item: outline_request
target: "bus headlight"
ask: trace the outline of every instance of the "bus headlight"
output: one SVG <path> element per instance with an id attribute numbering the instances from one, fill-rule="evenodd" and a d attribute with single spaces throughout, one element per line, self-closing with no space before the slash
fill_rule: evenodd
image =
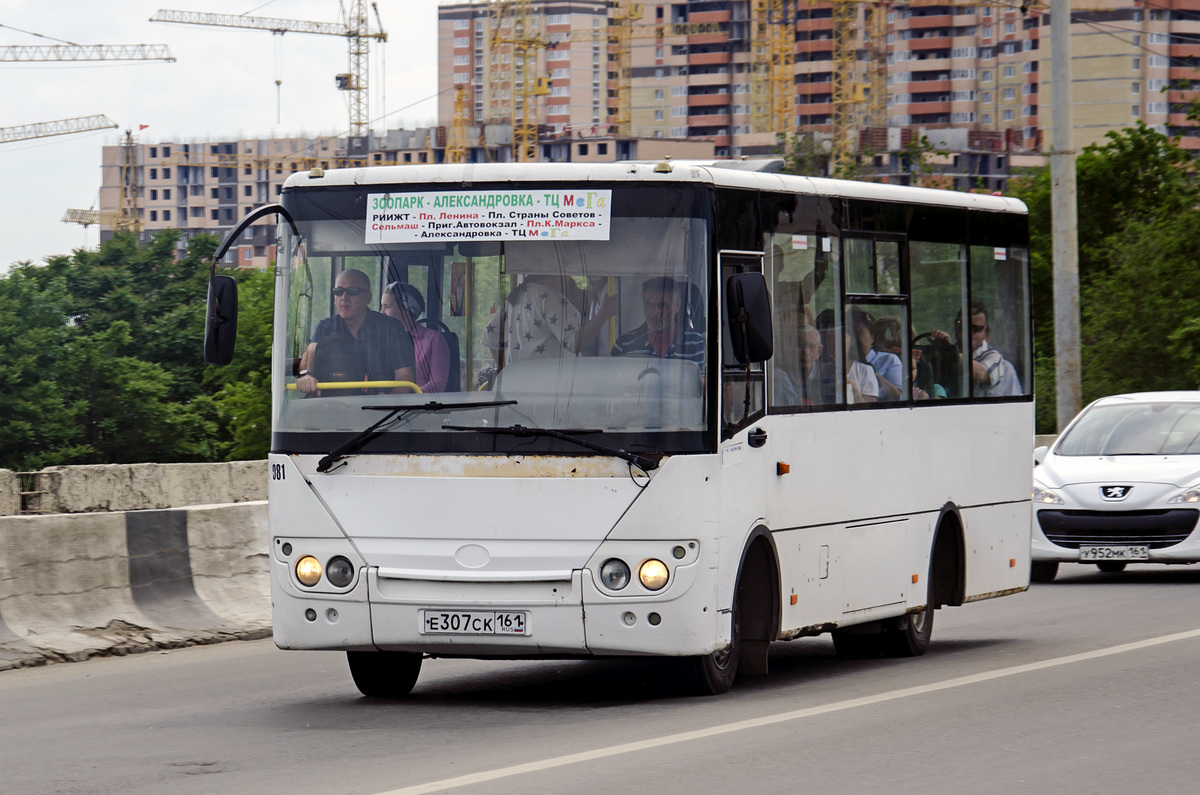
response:
<path id="1" fill-rule="evenodd" d="M 337 556 L 328 561 L 326 569 L 326 576 L 330 583 L 337 587 L 344 587 L 349 585 L 353 581 L 355 572 L 353 564 L 346 558 L 341 556 Z"/>
<path id="2" fill-rule="evenodd" d="M 661 589 L 667 584 L 669 577 L 669 570 L 663 562 L 656 559 L 649 559 L 642 563 L 639 569 L 639 579 L 642 585 L 649 590 L 656 591 Z"/>
<path id="3" fill-rule="evenodd" d="M 298 560 L 295 567 L 296 578 L 304 585 L 311 587 L 316 585 L 320 580 L 322 572 L 322 567 L 319 561 L 314 557 L 310 555 L 305 555 Z"/>
<path id="4" fill-rule="evenodd" d="M 610 590 L 620 590 L 627 586 L 631 580 L 631 572 L 629 567 L 624 561 L 614 558 L 604 562 L 600 569 L 600 578 L 603 585 Z"/>

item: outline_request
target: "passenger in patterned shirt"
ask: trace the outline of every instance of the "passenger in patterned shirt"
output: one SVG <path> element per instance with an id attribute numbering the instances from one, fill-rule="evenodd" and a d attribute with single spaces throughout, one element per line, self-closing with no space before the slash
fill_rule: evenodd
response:
<path id="1" fill-rule="evenodd" d="M 580 355 L 618 309 L 617 296 L 605 296 L 591 318 L 585 318 L 591 298 L 571 277 L 564 275 L 539 275 L 526 277 L 518 287 L 512 291 L 498 311 L 489 319 L 481 341 L 494 355 L 500 368 L 515 362 L 565 357 Z"/>
<path id="2" fill-rule="evenodd" d="M 618 337 L 612 347 L 611 356 L 637 355 L 664 358 L 683 358 L 702 364 L 704 360 L 704 338 L 701 333 L 683 326 L 680 319 L 680 311 L 682 304 L 682 290 L 671 277 L 655 277 L 642 284 L 642 298 L 645 321 L 642 325 Z"/>

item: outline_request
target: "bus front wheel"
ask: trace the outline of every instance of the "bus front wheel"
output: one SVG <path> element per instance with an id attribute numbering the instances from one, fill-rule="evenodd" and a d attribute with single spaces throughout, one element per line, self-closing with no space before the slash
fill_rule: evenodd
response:
<path id="1" fill-rule="evenodd" d="M 408 695 L 414 687 L 420 672 L 423 656 L 419 653 L 375 651 L 371 652 L 347 651 L 347 659 L 354 683 L 362 694 L 369 697 L 385 699 L 401 698 Z"/>
<path id="2" fill-rule="evenodd" d="M 706 655 L 686 658 L 685 663 L 691 690 L 697 695 L 717 695 L 728 691 L 732 686 L 736 677 L 741 649 L 741 635 L 738 608 L 735 600 L 731 618 L 731 643 L 724 648 Z"/>

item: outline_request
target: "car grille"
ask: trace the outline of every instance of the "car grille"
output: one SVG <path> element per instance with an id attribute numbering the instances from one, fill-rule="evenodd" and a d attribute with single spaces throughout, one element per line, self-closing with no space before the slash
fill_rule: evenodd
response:
<path id="1" fill-rule="evenodd" d="M 1200 511 L 1193 509 L 1169 510 L 1107 511 L 1041 510 L 1037 512 L 1040 528 L 1049 541 L 1063 547 L 1078 548 L 1082 545 L 1138 544 L 1160 549 L 1179 543 L 1186 539 L 1195 527 Z"/>

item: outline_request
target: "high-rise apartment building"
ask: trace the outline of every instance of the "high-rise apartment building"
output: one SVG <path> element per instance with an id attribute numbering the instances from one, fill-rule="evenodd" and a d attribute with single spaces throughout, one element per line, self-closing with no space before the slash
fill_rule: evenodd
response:
<path id="1" fill-rule="evenodd" d="M 439 124 L 452 125 L 454 86 L 470 86 L 472 131 L 498 143 L 521 101 L 538 103 L 540 159 L 560 159 L 554 141 L 605 134 L 634 138 L 706 139 L 720 156 L 775 152 L 777 132 L 810 131 L 829 136 L 835 128 L 835 79 L 844 80 L 843 117 L 860 151 L 883 151 L 917 131 L 960 130 L 973 147 L 1009 153 L 1045 153 L 1051 148 L 1050 17 L 1048 3 L 940 1 L 879 3 L 798 3 L 791 0 L 671 0 L 638 4 L 592 0 L 528 0 L 498 4 L 474 0 L 439 6 Z M 1189 92 L 1200 86 L 1194 58 L 1200 48 L 1200 0 L 1087 0 L 1071 14 L 1073 148 L 1103 140 L 1106 132 L 1142 121 L 1164 132 L 1183 135 L 1184 146 L 1200 147 L 1200 139 L 1185 120 Z M 787 131 L 764 127 L 759 109 L 766 91 L 790 92 L 783 100 L 793 108 Z M 764 62 L 763 43 L 771 24 L 793 27 L 794 48 L 786 59 L 773 52 Z M 521 94 L 516 76 L 531 70 L 549 81 L 549 94 Z M 611 36 L 610 17 L 626 13 L 625 32 Z M 785 65 L 789 74 L 771 76 L 770 58 Z M 496 9 L 506 6 L 509 22 L 497 29 Z M 526 43 L 518 54 L 512 41 Z"/>

